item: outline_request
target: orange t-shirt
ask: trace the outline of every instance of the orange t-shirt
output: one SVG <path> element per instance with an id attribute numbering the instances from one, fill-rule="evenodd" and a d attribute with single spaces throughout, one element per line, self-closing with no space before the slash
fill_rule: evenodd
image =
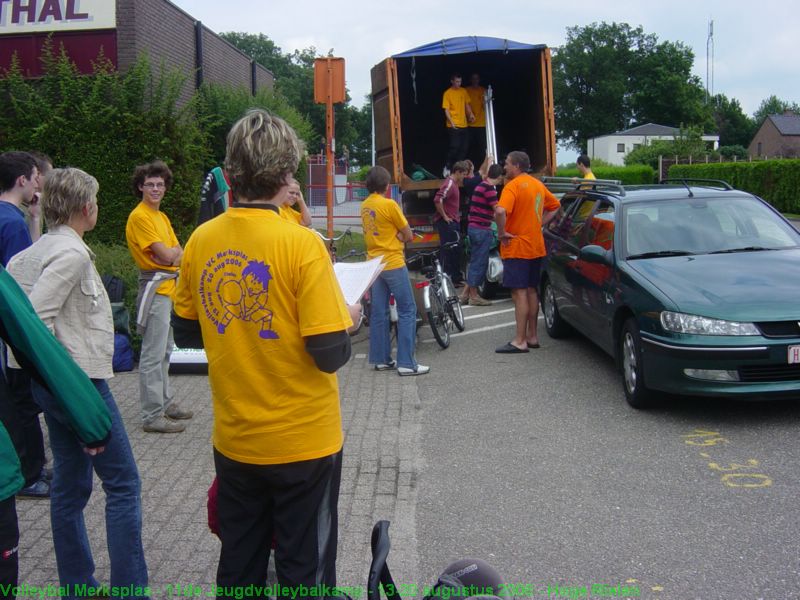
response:
<path id="1" fill-rule="evenodd" d="M 515 258 L 530 259 L 545 256 L 546 252 L 542 232 L 542 213 L 557 210 L 560 206 L 560 201 L 545 187 L 542 182 L 527 174 L 521 174 L 505 184 L 498 205 L 506 210 L 506 220 L 505 231 L 516 236 L 506 245 L 501 243 L 500 250 L 502 258 Z"/>

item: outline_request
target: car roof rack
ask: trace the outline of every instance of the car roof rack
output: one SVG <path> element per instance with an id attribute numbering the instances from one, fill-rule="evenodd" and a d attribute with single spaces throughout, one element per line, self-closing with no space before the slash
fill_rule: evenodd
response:
<path id="1" fill-rule="evenodd" d="M 727 182 L 723 180 L 713 179 L 689 178 L 664 178 L 659 181 L 660 184 L 677 183 L 684 185 L 688 188 L 690 183 L 709 184 L 715 184 L 708 187 L 717 187 L 726 191 L 733 190 L 735 189 Z"/>
<path id="2" fill-rule="evenodd" d="M 571 191 L 580 190 L 597 191 L 600 189 L 609 191 L 614 194 L 620 196 L 625 196 L 626 192 L 620 180 L 602 179 L 583 179 L 570 177 L 543 176 L 539 178 L 552 191 Z"/>

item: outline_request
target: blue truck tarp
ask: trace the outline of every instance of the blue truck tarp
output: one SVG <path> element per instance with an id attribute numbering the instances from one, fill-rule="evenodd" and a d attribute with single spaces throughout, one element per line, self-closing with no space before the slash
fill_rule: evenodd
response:
<path id="1" fill-rule="evenodd" d="M 393 55 L 393 58 L 432 56 L 498 51 L 507 52 L 511 51 L 543 49 L 547 45 L 531 45 L 500 38 L 476 36 L 451 38 L 429 43 L 401 53 Z"/>

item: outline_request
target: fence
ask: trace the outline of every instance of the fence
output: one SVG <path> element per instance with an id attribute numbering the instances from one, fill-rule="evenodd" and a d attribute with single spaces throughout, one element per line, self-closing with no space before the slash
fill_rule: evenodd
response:
<path id="1" fill-rule="evenodd" d="M 712 159 L 708 153 L 698 157 L 694 156 L 683 157 L 675 156 L 673 157 L 659 156 L 658 173 L 658 179 L 662 180 L 667 178 L 670 167 L 676 164 L 686 164 L 735 162 L 749 162 L 780 159 L 794 157 L 786 157 L 781 155 L 772 157 L 762 156 L 755 157 L 751 156 L 739 159 L 735 156 L 731 157 L 724 157 L 720 154 Z"/>
<path id="2" fill-rule="evenodd" d="M 347 225 L 360 225 L 361 221 L 360 212 L 361 202 L 366 199 L 369 194 L 363 183 L 346 182 L 333 185 L 333 219 Z M 321 184 L 308 184 L 306 188 L 306 202 L 316 223 L 320 222 L 327 217 L 327 185 Z M 390 185 L 390 197 L 398 203 L 401 199 L 401 193 L 398 185 Z"/>

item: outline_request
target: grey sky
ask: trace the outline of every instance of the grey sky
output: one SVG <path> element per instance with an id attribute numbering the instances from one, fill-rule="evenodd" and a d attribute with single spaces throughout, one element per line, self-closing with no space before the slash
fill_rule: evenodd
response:
<path id="1" fill-rule="evenodd" d="M 788 0 L 706 0 L 658 2 L 633 0 L 553 2 L 530 0 L 502 0 L 490 3 L 474 0 L 456 2 L 348 0 L 343 2 L 313 0 L 266 2 L 254 0 L 225 0 L 221 9 L 219 0 L 171 0 L 216 32 L 233 31 L 265 34 L 285 51 L 315 46 L 321 55 L 333 48 L 334 54 L 345 58 L 347 84 L 354 102 L 359 106 L 370 89 L 369 69 L 389 55 L 440 39 L 470 35 L 484 35 L 555 47 L 565 43 L 566 27 L 601 22 L 626 22 L 658 36 L 659 40 L 680 41 L 692 48 L 695 54 L 694 72 L 705 82 L 708 21 L 714 19 L 714 91 L 738 99 L 746 113 L 752 115 L 762 100 L 773 93 L 784 100 L 800 102 L 800 14 L 795 3 Z M 570 157 L 559 152 L 559 162 Z"/>
<path id="2" fill-rule="evenodd" d="M 324 55 L 331 47 L 336 55 L 346 58 L 347 83 L 355 103 L 360 104 L 369 87 L 369 69 L 387 56 L 438 39 L 468 35 L 483 35 L 507 38 L 526 43 L 544 43 L 552 47 L 564 43 L 567 27 L 602 21 L 628 22 L 658 36 L 660 40 L 682 41 L 695 51 L 695 73 L 705 81 L 707 22 L 713 18 L 715 38 L 715 91 L 739 99 L 746 113 L 752 114 L 762 99 L 772 94 L 800 103 L 800 35 L 800 12 L 793 2 L 773 0 L 685 1 L 657 2 L 628 0 L 548 3 L 525 0 L 503 0 L 494 3 L 466 0 L 457 3 L 410 0 L 387 2 L 360 0 L 329 2 L 310 0 L 291 2 L 265 2 L 254 0 L 225 0 L 221 9 L 219 0 L 172 0 L 180 7 L 215 31 L 239 31 L 265 34 L 285 51 L 314 46 Z"/>

